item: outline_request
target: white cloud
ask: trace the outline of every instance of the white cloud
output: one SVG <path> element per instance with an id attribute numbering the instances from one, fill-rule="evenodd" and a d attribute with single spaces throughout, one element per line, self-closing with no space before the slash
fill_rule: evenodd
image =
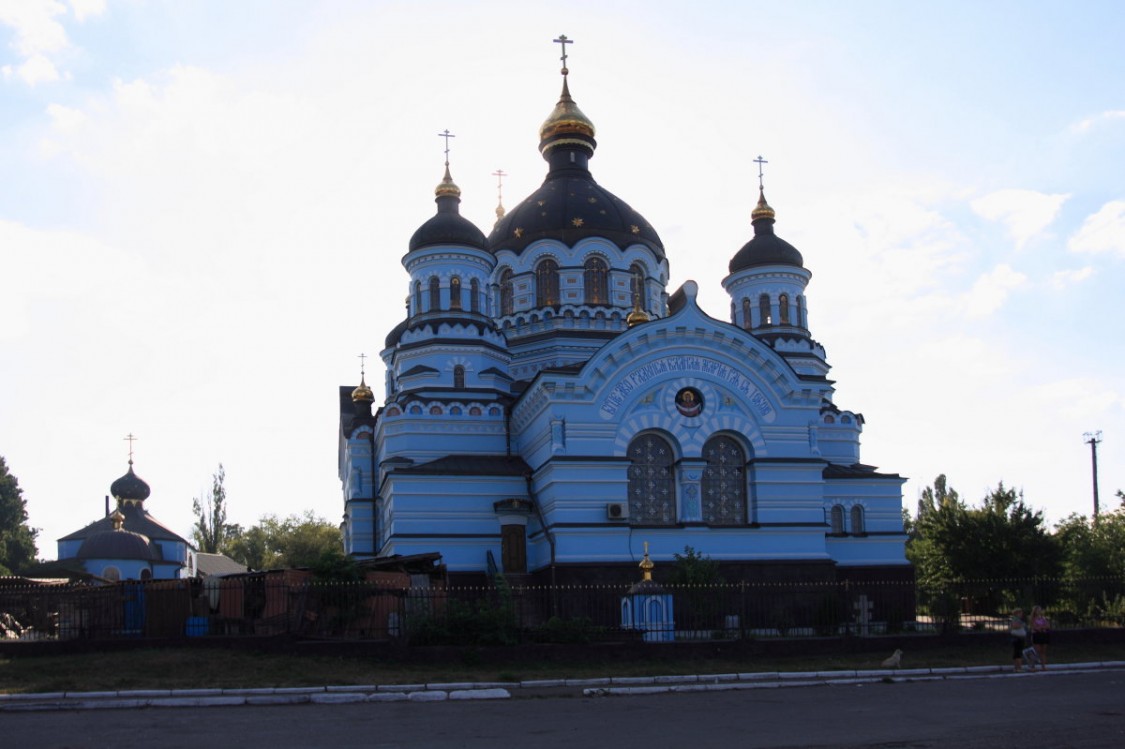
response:
<path id="1" fill-rule="evenodd" d="M 82 22 L 90 17 L 100 15 L 105 12 L 106 6 L 105 0 L 68 0 L 76 20 Z"/>
<path id="2" fill-rule="evenodd" d="M 971 205 L 973 211 L 983 218 L 1004 223 L 1018 248 L 1051 224 L 1057 216 L 1064 202 L 1069 198 L 1069 194 L 1046 194 L 1030 190 L 1013 188 L 1000 190 L 973 201 Z"/>
<path id="3" fill-rule="evenodd" d="M 1086 118 L 1071 126 L 1071 131 L 1075 133 L 1084 134 L 1099 125 L 1125 119 L 1125 110 L 1108 110 L 1092 117 Z"/>
<path id="4" fill-rule="evenodd" d="M 54 82 L 62 78 L 55 66 L 48 58 L 41 54 L 36 54 L 26 60 L 18 66 L 7 65 L 2 68 L 5 79 L 18 78 L 31 87 L 41 83 Z"/>
<path id="5" fill-rule="evenodd" d="M 1110 252 L 1125 258 L 1125 200 L 1109 201 L 1096 213 L 1088 217 L 1080 228 L 1069 240 L 1068 249 L 1073 252 L 1096 253 Z"/>
<path id="6" fill-rule="evenodd" d="M 1062 290 L 1082 282 L 1091 277 L 1093 272 L 1093 266 L 1086 266 L 1079 269 L 1058 271 L 1051 276 L 1049 280 L 1050 286 L 1057 290 Z"/>
<path id="7" fill-rule="evenodd" d="M 21 62 L 3 66 L 0 70 L 6 80 L 16 78 L 33 87 L 39 84 L 54 82 L 67 77 L 59 72 L 55 57 L 69 49 L 71 45 L 66 29 L 60 19 L 67 17 L 67 6 L 55 0 L 0 0 L 0 25 L 9 27 L 15 31 L 15 39 L 12 45 Z M 75 19 L 80 22 L 105 11 L 105 0 L 69 0 L 70 9 Z"/>
<path id="8" fill-rule="evenodd" d="M 978 318 L 992 314 L 1003 305 L 1011 291 L 1025 285 L 1028 277 L 1005 264 L 1001 264 L 988 273 L 979 277 L 964 299 L 964 307 L 966 315 L 971 318 Z"/>
<path id="9" fill-rule="evenodd" d="M 57 52 L 67 48 L 68 42 L 66 31 L 55 17 L 66 14 L 66 6 L 54 0 L 0 0 L 0 23 L 14 29 L 16 33 L 15 48 L 20 55 L 29 58 L 39 54 Z"/>

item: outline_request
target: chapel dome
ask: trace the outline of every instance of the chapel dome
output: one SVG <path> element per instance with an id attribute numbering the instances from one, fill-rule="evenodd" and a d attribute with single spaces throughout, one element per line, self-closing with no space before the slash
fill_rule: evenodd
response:
<path id="1" fill-rule="evenodd" d="M 570 247 L 585 237 L 600 237 L 612 241 L 622 249 L 635 244 L 645 245 L 660 259 L 665 258 L 662 242 L 650 223 L 629 205 L 595 182 L 588 168 L 588 161 L 596 151 L 595 129 L 591 120 L 579 109 L 570 95 L 565 70 L 562 94 L 553 111 L 540 128 L 540 152 L 549 165 L 548 173 L 541 187 L 499 219 L 488 239 L 488 247 L 494 253 L 503 249 L 519 253 L 533 241 L 541 239 L 555 239 Z"/>
<path id="2" fill-rule="evenodd" d="M 131 459 L 127 473 L 113 482 L 110 488 L 111 495 L 118 500 L 129 500 L 142 501 L 148 498 L 151 492 L 149 485 L 135 474 L 133 470 Z"/>
<path id="3" fill-rule="evenodd" d="M 428 246 L 443 244 L 462 245 L 486 250 L 487 243 L 483 232 L 471 222 L 459 214 L 460 188 L 452 181 L 447 162 L 443 180 L 435 189 L 435 201 L 438 207 L 437 213 L 418 228 L 410 239 L 408 250 L 412 251 Z"/>
<path id="4" fill-rule="evenodd" d="M 155 551 L 152 542 L 146 535 L 118 528 L 111 530 L 99 531 L 89 536 L 81 545 L 77 554 L 78 559 L 121 559 L 150 561 L 161 559 L 160 555 Z"/>
<path id="5" fill-rule="evenodd" d="M 753 267 L 768 265 L 787 265 L 803 267 L 803 257 L 797 249 L 774 233 L 775 213 L 765 200 L 764 191 L 760 190 L 760 197 L 758 203 L 752 213 L 752 224 L 756 235 L 738 251 L 729 263 L 729 271 L 733 273 Z"/>

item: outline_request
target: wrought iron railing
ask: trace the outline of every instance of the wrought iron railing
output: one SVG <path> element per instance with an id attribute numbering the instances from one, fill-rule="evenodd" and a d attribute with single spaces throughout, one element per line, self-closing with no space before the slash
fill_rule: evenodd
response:
<path id="1" fill-rule="evenodd" d="M 0 639 L 69 639 L 292 636 L 301 638 L 387 640 L 407 644 L 509 644 L 551 642 L 731 640 L 757 638 L 852 636 L 1006 630 L 1009 610 L 1044 605 L 1055 629 L 1125 626 L 1125 578 L 1080 579 L 974 580 L 932 585 L 902 582 L 731 583 L 695 586 L 654 585 L 546 586 L 511 586 L 499 575 L 494 585 L 412 587 L 407 584 L 321 582 L 286 573 L 267 573 L 226 579 L 125 582 L 103 585 L 64 584 L 0 588 Z"/>

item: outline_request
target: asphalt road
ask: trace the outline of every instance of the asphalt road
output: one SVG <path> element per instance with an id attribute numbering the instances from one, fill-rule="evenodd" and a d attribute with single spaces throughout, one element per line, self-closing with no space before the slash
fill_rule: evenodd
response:
<path id="1" fill-rule="evenodd" d="M 767 747 L 917 749 L 940 746 L 961 749 L 1028 749 L 1036 747 L 1125 748 L 1125 670 L 1078 674 L 1041 674 L 920 682 L 842 685 L 621 697 L 544 696 L 500 701 L 234 707 L 0 713 L 0 746 L 24 749 L 118 747 L 281 749 L 299 747 L 386 749 L 443 747 L 565 749 L 608 747 L 659 749 L 666 747 Z"/>

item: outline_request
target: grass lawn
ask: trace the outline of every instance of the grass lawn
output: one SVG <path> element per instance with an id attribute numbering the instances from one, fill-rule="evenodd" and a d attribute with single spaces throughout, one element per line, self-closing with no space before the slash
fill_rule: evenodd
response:
<path id="1" fill-rule="evenodd" d="M 0 693 L 153 689 L 273 687 L 479 681 L 515 681 L 531 679 L 786 671 L 813 671 L 874 669 L 886 654 L 850 653 L 831 655 L 709 659 L 668 657 L 674 652 L 654 644 L 652 659 L 607 662 L 603 659 L 574 660 L 563 663 L 525 663 L 484 665 L 471 654 L 446 663 L 424 665 L 385 661 L 369 656 L 284 655 L 224 649 L 192 648 L 143 649 L 62 656 L 0 656 Z M 1009 665 L 1007 645 L 956 644 L 905 652 L 902 668 L 996 665 Z M 1125 660 L 1125 646 L 1118 644 L 1074 644 L 1051 648 L 1050 663 Z"/>

